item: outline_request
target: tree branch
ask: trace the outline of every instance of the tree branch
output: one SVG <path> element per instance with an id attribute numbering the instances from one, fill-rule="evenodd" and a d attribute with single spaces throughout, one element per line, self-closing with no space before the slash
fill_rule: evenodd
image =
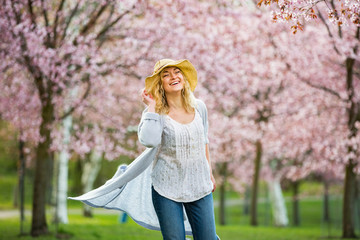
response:
<path id="1" fill-rule="evenodd" d="M 30 15 L 31 22 L 34 26 L 35 29 L 37 25 L 36 23 L 35 16 L 33 11 L 33 7 L 32 5 L 33 1 L 32 0 L 28 0 L 28 8 Z"/>
<path id="2" fill-rule="evenodd" d="M 330 1 L 331 6 L 336 18 L 339 18 L 338 13 L 336 9 L 335 4 L 333 0 Z M 342 30 L 341 25 L 338 25 L 338 34 L 341 39 L 342 37 Z"/>
<path id="3" fill-rule="evenodd" d="M 96 38 L 97 39 L 101 38 L 102 36 L 106 34 L 106 32 L 118 22 L 133 9 L 135 8 L 135 5 L 132 5 L 134 6 L 130 9 L 126 11 L 109 24 L 105 25 L 103 28 L 98 34 Z"/>
<path id="4" fill-rule="evenodd" d="M 340 94 L 335 91 L 334 90 L 329 88 L 325 86 L 315 84 L 310 81 L 311 80 L 305 79 L 298 74 L 298 73 L 291 70 L 292 73 L 302 82 L 313 88 L 315 88 L 329 93 L 336 97 L 342 101 L 346 102 L 348 100 L 341 98 Z M 291 69 L 291 67 L 289 66 L 287 67 Z"/>
<path id="5" fill-rule="evenodd" d="M 110 12 L 105 22 L 105 26 L 109 24 L 115 11 L 115 7 L 112 5 Z M 103 44 L 108 38 L 104 36 L 102 37 L 101 38 L 101 39 L 98 45 L 98 49 L 100 49 Z"/>
<path id="6" fill-rule="evenodd" d="M 39 92 L 40 100 L 41 98 L 41 103 L 43 103 L 43 98 L 46 91 L 42 81 L 42 73 L 40 69 L 36 66 L 34 66 L 31 59 L 25 52 L 27 52 L 28 48 L 26 39 L 23 33 L 24 32 L 19 32 L 20 36 L 21 42 L 20 46 L 22 51 L 23 63 L 34 78 L 35 82 L 36 85 Z M 15 17 L 16 23 L 19 24 L 21 23 L 21 18 L 19 14 L 16 10 L 13 1 L 11 1 L 11 5 L 13 13 Z M 9 18 L 8 14 L 7 17 Z"/>
<path id="7" fill-rule="evenodd" d="M 302 10 L 306 10 L 306 14 L 310 11 L 312 11 L 310 10 L 314 7 L 318 7 L 316 6 L 321 2 L 325 2 L 326 4 L 326 0 L 319 0 L 317 1 L 316 1 L 312 3 L 310 3 L 310 6 L 306 5 L 303 7 L 299 7 L 299 10 L 304 11 Z"/>
<path id="8" fill-rule="evenodd" d="M 45 46 L 50 47 L 51 45 L 51 38 L 50 33 L 48 27 L 49 29 L 49 23 L 47 9 L 46 11 L 44 0 L 41 0 L 42 11 L 45 23 L 47 35 L 47 39 L 45 43 Z"/>
<path id="9" fill-rule="evenodd" d="M 306 84 L 312 87 L 317 89 L 322 90 L 331 94 L 335 96 L 341 100 L 343 101 L 347 101 L 344 99 L 342 99 L 340 95 L 335 91 L 331 89 L 321 85 L 317 85 L 310 82 L 312 81 L 301 79 L 299 80 Z"/>
<path id="10" fill-rule="evenodd" d="M 57 30 L 59 18 L 59 14 L 61 10 L 62 11 L 65 1 L 66 0 L 61 0 L 61 1 L 55 15 L 55 17 L 53 29 L 53 44 L 52 42 L 53 47 L 56 47 L 57 39 Z"/>
<path id="11" fill-rule="evenodd" d="M 358 41 L 360 38 L 360 27 L 357 27 L 356 34 L 355 33 L 355 37 Z M 353 49 L 353 50 L 355 54 L 356 55 L 357 55 L 358 49 L 358 44 L 356 44 Z"/>
<path id="12" fill-rule="evenodd" d="M 110 20 L 111 22 L 112 16 L 113 16 L 115 12 L 115 8 L 114 5 L 111 5 L 111 7 L 108 17 L 105 22 L 105 25 L 109 24 Z"/>
<path id="13" fill-rule="evenodd" d="M 62 36 L 60 41 L 63 41 L 65 39 L 67 32 L 67 30 L 73 18 L 77 12 L 79 7 L 80 2 L 79 0 L 71 12 L 71 14 L 69 16 L 66 21 L 65 28 L 64 28 Z"/>
<path id="14" fill-rule="evenodd" d="M 318 13 L 318 15 L 320 19 L 325 26 L 328 32 L 329 37 L 333 39 L 334 39 L 334 37 L 330 29 L 330 28 L 325 19 L 318 8 L 317 7 Z M 336 43 L 333 43 L 333 47 L 335 51 L 338 55 L 341 55 L 340 51 L 338 49 L 335 44 Z"/>
<path id="15" fill-rule="evenodd" d="M 85 25 L 80 32 L 80 35 L 86 35 L 89 30 L 95 26 L 96 22 L 99 18 L 104 12 L 108 5 L 104 5 L 96 12 L 98 13 L 95 13 L 96 9 L 90 16 L 90 19 L 86 25 L 85 23 Z"/>
<path id="16" fill-rule="evenodd" d="M 360 102 L 357 102 L 356 105 L 356 114 L 357 112 L 355 119 L 355 123 L 356 121 L 360 122 Z"/>
<path id="17" fill-rule="evenodd" d="M 90 92 L 91 88 L 91 83 L 88 76 L 85 76 L 86 80 L 85 80 L 87 84 L 87 87 L 85 92 L 78 103 L 74 106 L 73 106 L 59 118 L 59 120 L 63 120 L 64 119 L 68 116 L 72 114 L 82 103 L 88 96 Z"/>

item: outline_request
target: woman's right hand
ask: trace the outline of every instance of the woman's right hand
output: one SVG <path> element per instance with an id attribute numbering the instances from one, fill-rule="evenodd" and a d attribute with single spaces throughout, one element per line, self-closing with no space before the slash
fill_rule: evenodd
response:
<path id="1" fill-rule="evenodd" d="M 148 93 L 145 88 L 142 91 L 142 95 L 141 93 L 143 103 L 147 105 L 149 107 L 148 111 L 151 112 L 155 112 L 155 107 L 156 103 L 151 94 Z"/>

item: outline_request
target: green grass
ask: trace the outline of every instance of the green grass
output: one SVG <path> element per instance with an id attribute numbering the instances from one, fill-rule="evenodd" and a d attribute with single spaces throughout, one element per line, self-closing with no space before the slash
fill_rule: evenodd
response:
<path id="1" fill-rule="evenodd" d="M 1 191 L 0 198 L 0 210 L 7 209 L 13 209 L 14 207 L 14 203 L 15 193 L 17 189 L 18 180 L 16 174 L 11 175 L 9 174 L 0 174 L 0 187 Z M 25 180 L 25 204 L 26 208 L 31 206 L 32 196 L 32 190 L 33 190 L 30 177 L 26 177 Z"/>
<path id="2" fill-rule="evenodd" d="M 13 176 L 12 176 L 4 175 L 6 176 L 0 175 L 0 179 L 1 193 L 3 194 L 0 194 L 0 210 L 3 209 L 8 209 L 13 207 L 13 200 L 16 183 L 16 178 Z"/>
<path id="3" fill-rule="evenodd" d="M 331 225 L 326 224 L 322 219 L 322 213 L 323 203 L 320 197 L 312 199 L 304 199 L 300 201 L 300 213 L 301 227 L 294 227 L 292 224 L 292 206 L 291 201 L 286 201 L 289 220 L 289 227 L 283 228 L 279 228 L 273 227 L 271 205 L 268 201 L 264 192 L 260 195 L 263 201 L 259 201 L 258 208 L 258 227 L 253 227 L 249 226 L 250 221 L 249 216 L 244 214 L 244 207 L 239 203 L 226 208 L 226 226 L 217 225 L 217 231 L 222 240 L 234 240 L 238 239 L 265 240 L 299 239 L 299 240 L 323 238 L 329 236 L 337 238 L 341 235 L 341 198 L 333 196 L 331 199 L 331 214 L 332 221 Z M 95 217 L 91 219 L 82 217 L 81 215 L 69 214 L 70 225 L 61 225 L 59 229 L 59 233 L 67 233 L 73 237 L 68 239 L 83 240 L 102 239 L 102 240 L 123 239 L 130 240 L 141 239 L 162 239 L 159 232 L 145 229 L 139 226 L 131 220 L 125 224 L 118 224 L 118 215 L 101 215 L 95 214 Z M 13 195 L 12 194 L 17 179 L 13 176 L 0 176 L 0 186 L 3 194 L 0 195 L 0 209 L 13 209 L 12 202 Z M 18 219 L 14 218 L 9 220 L 0 220 L 0 240 L 24 240 L 33 239 L 29 236 L 18 237 L 20 227 Z M 47 216 L 51 235 L 37 238 L 41 240 L 55 240 L 55 227 L 51 223 L 52 216 Z M 31 188 L 27 184 L 26 197 L 26 209 L 31 209 Z M 242 199 L 243 196 L 234 192 L 229 192 L 225 195 L 227 200 L 234 199 Z M 77 201 L 68 201 L 68 209 L 81 208 L 82 204 Z M 315 188 L 319 190 L 320 186 L 308 184 L 302 192 L 313 192 Z M 30 217 L 27 217 L 24 229 L 25 233 L 30 231 Z M 215 216 L 218 221 L 218 208 L 215 208 Z M 214 195 L 215 202 L 219 198 L 217 191 Z"/>
<path id="4" fill-rule="evenodd" d="M 162 238 L 160 232 L 146 229 L 138 225 L 131 220 L 124 224 L 118 223 L 118 215 L 97 215 L 93 218 L 85 218 L 79 215 L 69 215 L 70 224 L 66 225 L 63 224 L 59 226 L 59 232 L 63 238 L 67 235 L 72 240 L 124 240 L 157 240 Z M 235 240 L 239 239 L 260 240 L 317 240 L 326 236 L 322 234 L 320 227 L 308 227 L 296 228 L 292 227 L 284 228 L 277 228 L 264 226 L 254 227 L 242 225 L 230 225 L 228 226 L 217 226 L 217 232 L 222 240 Z M 12 218 L 13 219 L 0 220 L 0 240 L 34 240 L 28 235 L 18 237 L 20 227 L 18 219 Z M 40 240 L 56 240 L 55 231 L 55 225 L 49 225 L 51 234 L 37 238 Z M 25 232 L 29 232 L 30 226 L 29 218 L 27 219 L 24 228 Z M 331 238 L 334 239 L 341 239 L 339 238 Z"/>
<path id="5" fill-rule="evenodd" d="M 313 240 L 324 239 L 330 236 L 333 239 L 340 239 L 341 233 L 341 221 L 335 219 L 335 214 L 341 205 L 341 201 L 335 197 L 331 199 L 333 221 L 331 226 L 324 223 L 321 219 L 322 206 L 321 199 L 309 200 L 304 200 L 300 202 L 301 217 L 301 227 L 293 227 L 290 221 L 289 227 L 281 228 L 272 226 L 271 211 L 267 203 L 259 203 L 258 208 L 258 218 L 259 226 L 255 227 L 249 226 L 249 216 L 244 215 L 241 204 L 226 208 L 226 215 L 227 225 L 223 226 L 217 225 L 217 232 L 222 240 L 235 240 L 239 239 L 260 240 Z M 94 218 L 86 218 L 77 214 L 69 214 L 69 224 L 65 225 L 61 224 L 58 231 L 62 234 L 69 234 L 73 240 L 111 240 L 115 239 L 122 240 L 144 240 L 161 239 L 161 235 L 159 232 L 146 229 L 138 225 L 130 219 L 126 224 L 120 224 L 118 220 L 119 215 L 102 215 L 94 210 Z M 19 220 L 16 217 L 9 220 L 0 220 L 0 240 L 28 240 L 33 239 L 29 236 L 17 237 L 20 230 Z M 51 235 L 38 238 L 40 240 L 56 240 L 54 224 L 49 224 Z M 24 231 L 29 233 L 30 229 L 30 217 L 27 217 L 25 224 Z M 291 204 L 287 201 L 289 219 L 291 219 Z M 216 218 L 218 219 L 218 208 L 215 209 Z M 48 222 L 50 222 L 52 215 L 47 215 Z"/>
<path id="6" fill-rule="evenodd" d="M 154 239 L 160 239 L 161 235 L 159 232 L 148 230 L 141 227 L 132 221 L 125 224 L 119 224 L 116 215 L 99 215 L 93 218 L 87 218 L 77 215 L 70 215 L 69 218 L 70 224 L 66 225 L 63 224 L 59 226 L 59 232 L 62 236 L 67 235 L 71 236 L 71 239 L 76 240 L 91 240 L 106 239 L 110 240 L 115 239 L 129 239 L 133 240 Z M 18 235 L 20 227 L 18 219 L 11 219 L 9 220 L 0 220 L 0 240 L 28 240 L 33 239 L 31 236 L 27 235 L 19 237 Z M 40 240 L 53 240 L 57 239 L 55 235 L 55 228 L 54 224 L 49 226 L 51 234 L 37 238 Z M 24 228 L 24 232 L 30 232 L 30 222 L 26 221 Z"/>

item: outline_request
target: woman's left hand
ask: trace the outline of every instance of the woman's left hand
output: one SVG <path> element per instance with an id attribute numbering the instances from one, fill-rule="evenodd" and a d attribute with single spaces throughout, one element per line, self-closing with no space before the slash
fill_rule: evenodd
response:
<path id="1" fill-rule="evenodd" d="M 214 177 L 212 173 L 211 175 L 211 180 L 213 184 L 213 188 L 212 192 L 214 192 L 216 188 L 216 182 Z"/>

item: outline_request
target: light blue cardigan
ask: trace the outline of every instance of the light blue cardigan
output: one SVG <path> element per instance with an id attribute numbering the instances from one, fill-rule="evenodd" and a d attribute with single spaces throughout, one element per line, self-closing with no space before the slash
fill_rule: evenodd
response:
<path id="1" fill-rule="evenodd" d="M 156 113 L 148 112 L 146 108 L 142 115 L 138 130 L 138 136 L 140 143 L 148 148 L 130 164 L 128 166 L 124 165 L 119 166 L 114 176 L 110 179 L 102 186 L 78 197 L 69 197 L 69 199 L 81 201 L 93 207 L 100 207 L 108 209 L 114 209 L 124 211 L 136 222 L 140 225 L 149 229 L 156 230 L 160 230 L 159 223 L 152 202 L 152 197 L 151 188 L 152 184 L 151 179 L 152 163 L 158 150 L 158 146 L 161 144 L 161 140 L 164 124 L 164 115 L 160 115 Z M 205 139 L 207 144 L 209 142 L 207 134 L 208 128 L 207 110 L 203 101 L 196 99 L 196 108 L 199 112 L 203 120 Z M 192 236 L 191 229 L 184 210 L 184 219 L 186 234 Z"/>

